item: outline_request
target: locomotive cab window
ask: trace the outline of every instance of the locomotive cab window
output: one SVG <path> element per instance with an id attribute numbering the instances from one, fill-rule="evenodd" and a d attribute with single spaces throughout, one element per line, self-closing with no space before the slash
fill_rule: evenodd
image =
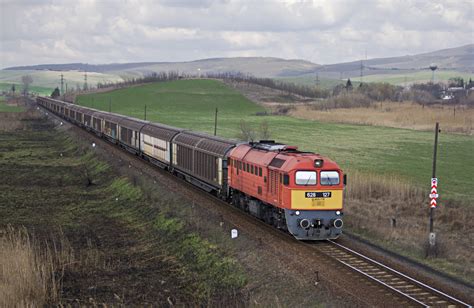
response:
<path id="1" fill-rule="evenodd" d="M 316 172 L 314 171 L 297 171 L 295 177 L 295 183 L 298 185 L 315 185 L 317 182 L 316 178 L 317 180 Z"/>
<path id="2" fill-rule="evenodd" d="M 321 185 L 325 185 L 329 186 L 333 185 L 337 185 L 340 183 L 340 179 L 339 174 L 337 171 L 321 171 L 320 176 L 320 181 Z"/>

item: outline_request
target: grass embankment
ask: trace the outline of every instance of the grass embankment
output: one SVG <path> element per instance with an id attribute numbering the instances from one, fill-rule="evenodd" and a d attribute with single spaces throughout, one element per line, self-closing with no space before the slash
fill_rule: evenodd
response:
<path id="1" fill-rule="evenodd" d="M 239 292 L 246 279 L 239 266 L 226 253 L 192 231 L 191 227 L 181 223 L 176 216 L 190 201 L 168 193 L 165 188 L 158 186 L 145 190 L 134 180 L 119 174 L 106 163 L 99 160 L 89 147 L 73 139 L 60 130 L 55 130 L 43 119 L 38 119 L 30 114 L 21 117 L 17 119 L 27 126 L 20 131 L 0 131 L 0 174 L 5 175 L 0 177 L 0 230 L 7 230 L 9 225 L 18 228 L 24 226 L 34 240 L 26 244 L 23 238 L 8 237 L 8 233 L 0 232 L 1 243 L 14 249 L 2 250 L 2 277 L 8 274 L 8 283 L 0 285 L 0 294 L 21 295 L 23 286 L 21 271 L 29 271 L 25 277 L 42 277 L 39 268 L 46 267 L 45 275 L 55 279 L 31 282 L 31 289 L 25 303 L 37 306 L 45 304 L 140 304 L 159 303 L 163 305 L 180 304 L 211 304 L 216 302 L 233 305 L 244 301 Z M 6 306 L 15 306 L 17 296 L 6 297 Z M 31 256 L 21 265 L 17 265 L 20 255 Z M 40 291 L 46 285 L 46 293 Z"/>
<path id="2" fill-rule="evenodd" d="M 256 112 L 264 112 L 263 107 L 257 106 L 237 92 L 214 80 L 183 80 L 174 82 L 158 83 L 118 90 L 107 93 L 79 96 L 77 103 L 103 110 L 109 110 L 109 101 L 112 112 L 124 114 L 143 119 L 145 103 L 147 107 L 147 119 L 153 121 L 209 133 L 213 133 L 215 108 L 219 108 L 218 117 L 218 135 L 235 138 L 239 133 L 242 118 L 252 127 L 258 127 L 263 121 L 267 122 L 271 132 L 271 137 L 283 142 L 300 146 L 301 149 L 314 151 L 330 157 L 338 162 L 343 168 L 381 175 L 396 176 L 409 184 L 428 189 L 431 175 L 433 134 L 429 132 L 421 132 L 409 130 L 357 125 L 347 125 L 298 119 L 287 116 L 256 116 Z M 474 196 L 470 192 L 470 179 L 474 173 L 474 164 L 469 163 L 474 145 L 474 137 L 441 134 L 438 162 L 438 176 L 440 180 L 440 191 L 443 198 L 450 198 L 474 200 Z"/>
<path id="3" fill-rule="evenodd" d="M 437 235 L 437 246 L 434 257 L 427 258 L 428 247 L 427 243 L 429 230 L 428 222 L 429 220 L 428 199 L 425 191 L 408 184 L 399 178 L 382 176 L 375 174 L 365 174 L 352 171 L 349 184 L 346 191 L 345 224 L 346 229 L 370 241 L 426 264 L 436 269 L 472 283 L 474 276 L 474 257 L 468 248 L 473 244 L 470 235 L 474 227 L 474 213 L 462 203 L 450 200 L 443 200 L 441 205 L 435 211 L 435 231 Z"/>
<path id="4" fill-rule="evenodd" d="M 142 118 L 145 104 L 147 105 L 147 119 L 154 121 L 209 133 L 213 132 L 215 107 L 219 107 L 218 136 L 235 137 L 239 134 L 240 123 L 243 118 L 250 126 L 257 127 L 265 120 L 268 124 L 273 138 L 328 156 L 339 163 L 349 174 L 348 197 L 345 210 L 348 229 L 422 260 L 424 256 L 424 243 L 427 238 L 427 227 L 429 209 L 427 197 L 430 184 L 434 133 L 428 132 L 372 126 L 327 123 L 294 118 L 287 116 L 256 116 L 256 112 L 264 112 L 263 108 L 254 104 L 238 93 L 213 80 L 185 80 L 173 82 L 152 84 L 93 95 L 80 96 L 78 100 L 80 104 L 108 111 L 110 99 L 113 112 Z M 431 265 L 466 279 L 472 272 L 459 264 L 474 264 L 473 258 L 464 252 L 473 226 L 469 209 L 473 206 L 474 197 L 470 193 L 471 179 L 474 174 L 474 165 L 471 160 L 474 147 L 474 137 L 441 133 L 439 141 L 437 175 L 439 179 L 440 206 L 436 212 L 436 228 L 441 243 L 445 243 L 438 259 L 429 260 Z M 391 225 L 392 218 L 397 222 Z"/>
<path id="5" fill-rule="evenodd" d="M 10 227 L 0 236 L 0 258 L 1 262 L 0 305 L 2 307 L 11 307 L 15 306 L 30 307 L 34 306 L 38 304 L 57 300 L 59 295 L 59 290 L 54 276 L 56 271 L 56 260 L 52 260 L 53 254 L 50 247 L 45 247 L 41 250 L 33 243 L 26 230 L 22 229 L 16 230 Z"/>

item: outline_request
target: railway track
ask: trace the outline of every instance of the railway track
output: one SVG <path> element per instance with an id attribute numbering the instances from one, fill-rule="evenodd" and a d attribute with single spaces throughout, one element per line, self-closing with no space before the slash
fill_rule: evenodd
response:
<path id="1" fill-rule="evenodd" d="M 354 271 L 358 273 L 397 294 L 411 302 L 416 306 L 429 307 L 472 307 L 471 305 L 449 295 L 426 284 L 385 265 L 362 254 L 331 240 L 328 240 L 315 246 L 319 251 L 332 258 Z"/>
<path id="2" fill-rule="evenodd" d="M 328 258 L 342 264 L 356 275 L 359 275 L 372 282 L 384 289 L 388 289 L 391 293 L 402 299 L 403 306 L 407 303 L 411 303 L 415 306 L 430 307 L 472 307 L 472 305 L 466 303 L 409 276 L 387 266 L 360 253 L 331 240 L 314 244 L 300 242 L 296 243 L 287 233 L 280 232 L 274 228 L 262 222 L 249 214 L 241 212 L 218 198 L 202 191 L 184 180 L 173 177 L 167 173 L 160 172 L 172 178 L 196 193 L 200 194 L 209 200 L 225 204 L 228 208 L 240 213 L 250 218 L 254 223 L 266 228 L 270 232 L 274 231 L 274 234 L 293 244 L 297 245 L 301 244 L 309 251 L 316 249 Z M 94 135 L 84 131 L 84 133 L 90 136 L 97 141 L 101 141 L 114 148 L 116 147 Z M 148 174 L 153 177 L 152 173 L 146 168 L 137 168 L 142 173 Z M 122 153 L 132 159 L 139 159 L 127 152 Z M 150 163 L 140 160 L 139 161 L 148 166 L 153 166 Z M 53 115 L 54 119 L 63 120 Z"/>

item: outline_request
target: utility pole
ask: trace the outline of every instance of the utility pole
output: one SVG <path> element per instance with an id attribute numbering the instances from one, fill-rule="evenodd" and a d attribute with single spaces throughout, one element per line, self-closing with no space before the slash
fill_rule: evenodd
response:
<path id="1" fill-rule="evenodd" d="M 111 112 L 111 99 L 109 96 L 109 112 Z"/>
<path id="2" fill-rule="evenodd" d="M 61 93 L 59 94 L 64 95 L 63 87 L 64 83 L 64 78 L 63 74 L 60 75 L 61 79 Z"/>
<path id="3" fill-rule="evenodd" d="M 360 83 L 363 83 L 363 62 L 361 59 L 360 66 Z"/>
<path id="4" fill-rule="evenodd" d="M 215 123 L 214 132 L 214 136 L 216 136 L 217 130 L 217 120 L 218 108 L 216 108 L 215 111 Z"/>
<path id="5" fill-rule="evenodd" d="M 437 155 L 438 135 L 440 131 L 438 122 L 436 122 L 435 131 L 434 149 L 433 156 L 432 178 L 431 183 L 431 190 L 430 197 L 431 201 L 430 206 L 430 223 L 429 228 L 430 232 L 429 237 L 429 242 L 431 250 L 436 246 L 436 235 L 434 232 L 434 225 L 433 221 L 434 215 L 434 209 L 436 208 L 437 204 L 436 200 L 438 196 L 437 191 L 437 183 L 438 181 L 436 177 L 436 169 Z"/>
<path id="6" fill-rule="evenodd" d="M 87 71 L 85 71 L 84 76 L 84 90 L 87 90 L 88 89 L 87 78 Z"/>
<path id="7" fill-rule="evenodd" d="M 319 87 L 320 83 L 319 74 L 320 73 L 316 72 L 316 77 L 315 81 L 316 87 Z"/>
<path id="8" fill-rule="evenodd" d="M 146 122 L 147 116 L 147 106 L 145 103 L 144 110 L 144 119 Z"/>

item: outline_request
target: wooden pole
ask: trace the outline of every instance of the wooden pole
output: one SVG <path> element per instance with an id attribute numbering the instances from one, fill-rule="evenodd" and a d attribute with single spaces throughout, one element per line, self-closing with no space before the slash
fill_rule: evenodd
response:
<path id="1" fill-rule="evenodd" d="M 217 120 L 218 108 L 216 108 L 215 111 L 215 123 L 214 132 L 214 136 L 216 136 L 217 130 Z"/>

